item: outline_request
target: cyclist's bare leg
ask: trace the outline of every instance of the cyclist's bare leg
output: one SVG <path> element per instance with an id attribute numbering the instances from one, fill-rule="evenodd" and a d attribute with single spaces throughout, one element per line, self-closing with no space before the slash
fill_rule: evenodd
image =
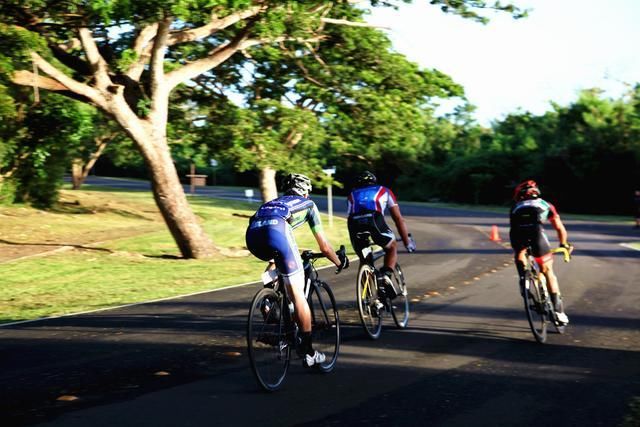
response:
<path id="1" fill-rule="evenodd" d="M 396 265 L 397 259 L 397 243 L 394 238 L 384 249 L 385 254 L 384 259 L 384 264 L 389 270 L 394 270 Z"/>
<path id="2" fill-rule="evenodd" d="M 514 262 L 516 266 L 520 280 L 524 280 L 525 272 L 525 266 L 527 261 L 526 258 L 526 249 L 522 249 L 522 250 L 514 252 Z M 521 283 L 521 286 L 523 286 L 523 283 Z"/>
<path id="3" fill-rule="evenodd" d="M 541 271 L 545 276 L 547 280 L 547 285 L 549 293 L 554 294 L 560 294 L 558 279 L 553 270 L 553 260 L 548 260 L 543 263 L 541 267 Z"/>
<path id="4" fill-rule="evenodd" d="M 289 276 L 285 282 L 291 299 L 294 305 L 296 321 L 300 329 L 300 351 L 305 354 L 305 366 L 311 366 L 316 363 L 323 363 L 326 357 L 321 353 L 316 352 L 313 348 L 312 339 L 312 322 L 310 309 L 304 294 L 304 285 L 305 279 L 303 270 Z"/>
<path id="5" fill-rule="evenodd" d="M 542 265 L 542 274 L 544 274 L 547 279 L 547 285 L 552 303 L 558 317 L 558 321 L 562 324 L 567 324 L 569 321 L 564 311 L 558 280 L 553 270 L 553 260 L 548 258 Z"/>
<path id="6" fill-rule="evenodd" d="M 302 270 L 284 279 L 285 281 L 289 295 L 295 307 L 295 312 L 296 322 L 303 333 L 312 331 L 310 310 L 304 294 L 304 273 Z"/>

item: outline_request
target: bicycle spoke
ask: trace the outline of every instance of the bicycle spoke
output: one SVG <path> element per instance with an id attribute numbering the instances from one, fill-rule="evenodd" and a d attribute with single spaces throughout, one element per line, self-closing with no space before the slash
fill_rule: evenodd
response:
<path id="1" fill-rule="evenodd" d="M 367 335 L 372 339 L 376 339 L 380 336 L 382 324 L 381 317 L 382 313 L 382 309 L 378 309 L 375 304 L 377 297 L 377 286 L 373 270 L 368 264 L 363 264 L 359 270 L 358 275 L 357 288 L 356 293 L 358 309 L 361 321 Z"/>
<path id="2" fill-rule="evenodd" d="M 274 391 L 282 385 L 289 366 L 291 348 L 286 336 L 285 325 L 283 314 L 282 297 L 271 289 L 262 289 L 257 293 L 252 302 L 247 325 L 247 343 L 250 362 L 252 370 L 259 385 L 267 391 Z"/>
<path id="3" fill-rule="evenodd" d="M 309 295 L 309 303 L 312 319 L 312 328 L 313 336 L 312 338 L 314 349 L 325 354 L 326 360 L 318 367 L 321 372 L 330 372 L 335 366 L 339 354 L 340 332 L 339 318 L 334 296 L 331 290 L 327 284 L 321 281 L 316 281 Z"/>
<path id="4" fill-rule="evenodd" d="M 393 277 L 394 283 L 396 287 L 397 295 L 391 302 L 391 312 L 395 323 L 398 328 L 407 328 L 409 317 L 409 303 L 408 294 L 403 272 L 399 264 L 397 262 Z"/>
<path id="5" fill-rule="evenodd" d="M 547 314 L 545 305 L 546 303 L 544 293 L 541 287 L 546 285 L 543 281 L 537 279 L 533 274 L 528 274 L 528 279 L 529 287 L 524 296 L 525 309 L 530 328 L 536 340 L 540 343 L 546 342 L 547 336 Z"/>

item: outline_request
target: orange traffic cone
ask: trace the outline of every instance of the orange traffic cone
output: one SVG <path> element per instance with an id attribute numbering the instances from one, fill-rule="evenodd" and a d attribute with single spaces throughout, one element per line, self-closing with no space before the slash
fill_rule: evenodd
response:
<path id="1" fill-rule="evenodd" d="M 493 225 L 491 230 L 490 239 L 492 241 L 501 241 L 501 239 L 498 232 L 498 227 L 495 225 Z"/>

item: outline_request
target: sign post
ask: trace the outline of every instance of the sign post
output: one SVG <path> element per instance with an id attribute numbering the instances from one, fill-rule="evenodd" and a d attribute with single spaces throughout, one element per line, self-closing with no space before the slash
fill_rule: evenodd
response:
<path id="1" fill-rule="evenodd" d="M 195 186 L 206 186 L 206 179 L 207 175 L 199 174 L 195 174 L 195 164 L 191 162 L 190 169 L 190 174 L 186 175 L 190 180 L 190 193 L 195 195 Z"/>
<path id="2" fill-rule="evenodd" d="M 333 227 L 333 214 L 332 191 L 332 180 L 333 180 L 332 176 L 335 174 L 336 170 L 335 166 L 328 168 L 322 170 L 329 176 L 329 184 L 327 187 L 327 202 L 329 221 L 329 227 Z"/>

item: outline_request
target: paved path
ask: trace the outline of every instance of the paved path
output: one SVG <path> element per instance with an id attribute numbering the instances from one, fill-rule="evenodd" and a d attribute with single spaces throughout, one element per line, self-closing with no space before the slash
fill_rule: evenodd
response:
<path id="1" fill-rule="evenodd" d="M 618 426 L 632 396 L 640 396 L 640 253 L 619 245 L 637 237 L 627 225 L 566 221 L 572 240 L 578 249 L 571 264 L 556 263 L 572 323 L 565 335 L 552 335 L 545 346 L 533 342 L 515 286 L 516 280 L 509 249 L 486 238 L 491 225 L 498 224 L 501 236 L 506 237 L 506 217 L 406 205 L 402 207 L 420 250 L 415 254 L 399 255 L 414 299 L 409 329 L 397 331 L 388 320 L 380 340 L 373 342 L 363 336 L 354 306 L 355 267 L 335 277 L 329 269 L 321 272 L 336 292 L 343 321 L 343 341 L 337 370 L 329 375 L 312 375 L 295 362 L 283 390 L 274 394 L 259 393 L 247 364 L 244 337 L 247 308 L 257 284 L 155 303 L 8 327 L 0 329 L 0 410 L 6 425 L 92 426 L 327 425 L 431 425 L 442 426 L 549 425 Z M 76 396 L 78 400 L 58 401 L 59 396 Z"/>

